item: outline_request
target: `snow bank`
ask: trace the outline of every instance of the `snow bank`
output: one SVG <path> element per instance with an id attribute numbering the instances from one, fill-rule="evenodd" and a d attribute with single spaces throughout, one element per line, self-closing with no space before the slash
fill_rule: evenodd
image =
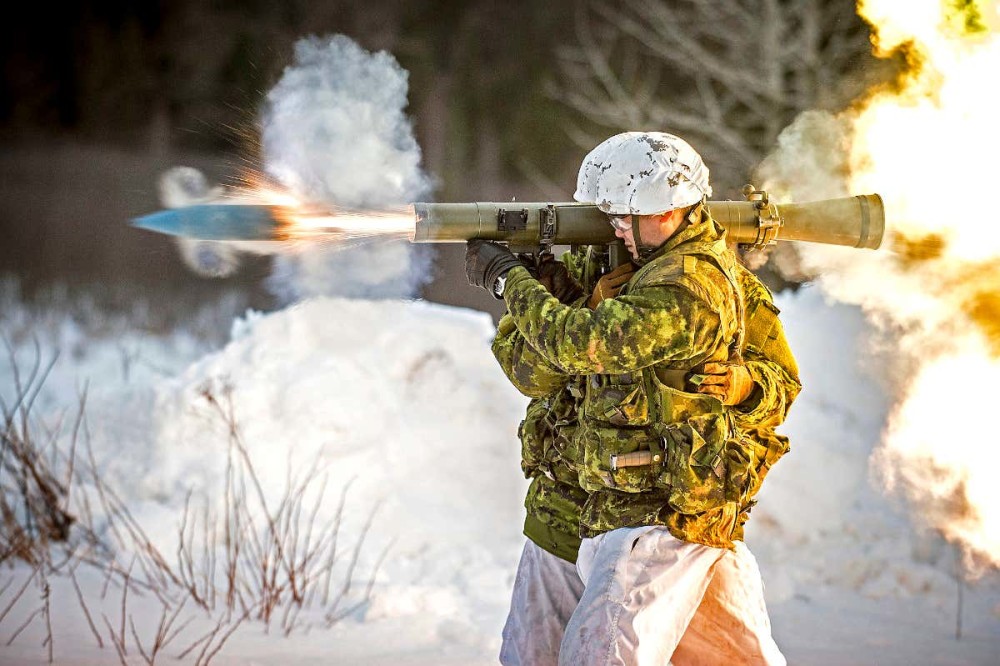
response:
<path id="1" fill-rule="evenodd" d="M 228 433 L 204 395 L 230 393 L 235 417 L 270 503 L 284 493 L 289 473 L 310 469 L 327 479 L 329 499 L 320 510 L 328 516 L 336 510 L 338 491 L 349 482 L 343 535 L 348 543 L 359 538 L 364 521 L 376 510 L 358 571 L 366 578 L 384 546 L 390 547 L 367 604 L 335 627 L 288 639 L 265 635 L 257 624 L 240 629 L 216 663 L 267 663 L 494 664 L 518 551 L 525 484 L 519 473 L 516 428 L 527 402 L 507 383 L 488 350 L 494 327 L 486 314 L 420 302 L 313 299 L 274 314 L 249 313 L 234 323 L 230 343 L 214 351 L 184 335 L 156 338 L 133 331 L 111 338 L 75 336 L 72 322 L 61 322 L 42 341 L 47 348 L 70 345 L 79 352 L 62 355 L 44 397 L 48 413 L 73 404 L 76 387 L 89 376 L 95 451 L 107 477 L 164 552 L 171 553 L 187 491 L 211 503 L 221 499 Z M 951 576 L 952 552 L 936 537 L 915 532 L 869 482 L 868 457 L 879 438 L 886 410 L 866 324 L 856 307 L 826 304 L 815 289 L 779 298 L 790 341 L 800 362 L 805 388 L 786 427 L 794 449 L 772 473 L 748 528 L 748 541 L 760 560 L 777 637 L 793 663 L 882 663 L 917 663 L 931 651 L 947 663 L 986 663 L 1000 648 L 994 610 L 1000 599 L 995 581 L 984 581 L 967 593 L 967 641 L 953 644 L 955 582 Z M 65 603 L 56 621 L 58 663 L 101 663 L 114 655 L 94 648 L 76 606 Z M 0 648 L 0 660 L 43 661 L 39 635 L 27 631 L 12 646 Z M 121 344 L 133 349 L 130 372 L 122 371 Z M 57 580 L 53 594 L 72 599 L 72 590 Z M 0 392 L 12 385 L 9 374 L 0 376 Z M 0 323 L 9 327 L 14 310 L 7 310 Z"/>
<path id="2" fill-rule="evenodd" d="M 230 385 L 236 414 L 252 458 L 273 506 L 284 491 L 287 469 L 314 463 L 333 489 L 352 482 L 347 498 L 346 530 L 355 535 L 370 512 L 378 506 L 369 544 L 364 548 L 363 568 L 370 563 L 390 538 L 393 542 L 365 619 L 419 616 L 433 625 L 458 622 L 477 636 L 485 620 L 495 624 L 503 609 L 503 595 L 517 557 L 524 483 L 519 471 L 516 426 L 527 402 L 511 390 L 488 350 L 494 327 L 486 314 L 416 302 L 316 299 L 268 316 L 252 314 L 234 324 L 234 340 L 220 352 L 207 356 L 157 388 L 156 446 L 148 452 L 147 465 L 128 474 L 137 496 L 176 502 L 191 486 L 211 497 L 221 496 L 227 437 L 200 394 L 206 385 Z M 495 643 L 496 633 L 489 629 L 481 637 Z M 327 516 L 337 508 L 332 498 L 327 504 Z"/>
<path id="3" fill-rule="evenodd" d="M 341 488 L 348 486 L 343 531 L 348 547 L 359 538 L 364 522 L 375 512 L 358 568 L 363 583 L 386 545 L 389 554 L 379 570 L 370 602 L 348 621 L 377 627 L 366 654 L 408 654 L 420 649 L 452 646 L 465 656 L 495 654 L 520 544 L 521 506 L 526 483 L 520 475 L 516 428 L 527 402 L 509 386 L 488 350 L 494 331 L 489 315 L 419 302 L 315 299 L 267 316 L 251 312 L 234 323 L 231 343 L 199 358 L 176 339 L 152 340 L 134 358 L 139 367 L 158 367 L 157 373 L 122 375 L 118 339 L 93 340 L 82 353 L 60 363 L 47 388 L 47 405 L 74 405 L 76 386 L 89 376 L 93 386 L 88 406 L 94 429 L 94 449 L 107 483 L 126 499 L 131 511 L 163 553 L 175 553 L 177 528 L 188 492 L 221 512 L 228 444 L 226 426 L 205 398 L 204 391 L 230 392 L 235 416 L 271 508 L 277 505 L 287 490 L 287 478 L 312 466 L 328 487 L 318 521 L 334 517 Z M 45 347 L 74 344 L 72 322 L 63 321 Z"/>

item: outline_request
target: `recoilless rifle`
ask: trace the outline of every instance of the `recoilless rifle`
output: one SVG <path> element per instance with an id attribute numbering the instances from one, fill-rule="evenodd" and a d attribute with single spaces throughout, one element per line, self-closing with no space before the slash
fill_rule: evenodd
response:
<path id="1" fill-rule="evenodd" d="M 478 203 L 415 203 L 416 225 L 413 242 L 464 242 L 477 238 L 507 244 L 512 251 L 534 255 L 551 250 L 552 246 L 596 246 L 606 248 L 608 266 L 612 269 L 629 259 L 624 244 L 615 235 L 606 215 L 596 205 L 575 203 L 515 203 L 482 202 Z M 746 201 L 708 201 L 707 205 L 713 219 L 726 228 L 729 242 L 752 248 L 762 248 L 778 241 L 805 241 L 859 248 L 877 249 L 881 245 L 885 227 L 884 205 L 879 194 L 873 194 L 803 203 L 774 204 L 765 193 L 748 185 L 743 188 Z"/>

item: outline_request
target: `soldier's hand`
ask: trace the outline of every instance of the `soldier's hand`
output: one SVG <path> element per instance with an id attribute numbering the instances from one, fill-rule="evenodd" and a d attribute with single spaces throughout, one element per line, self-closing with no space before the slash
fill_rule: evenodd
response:
<path id="1" fill-rule="evenodd" d="M 523 265 L 521 261 L 503 245 L 475 238 L 467 243 L 466 264 L 466 273 L 470 285 L 482 287 L 495 296 L 494 288 L 498 279 L 503 276 L 512 268 Z"/>
<path id="2" fill-rule="evenodd" d="M 583 295 L 583 289 L 569 273 L 565 264 L 557 259 L 550 253 L 541 254 L 536 270 L 538 281 L 554 296 L 562 303 L 569 304 L 575 301 Z"/>
<path id="3" fill-rule="evenodd" d="M 600 278 L 587 304 L 588 308 L 592 310 L 596 308 L 604 299 L 616 297 L 623 287 L 632 277 L 636 269 L 632 262 L 627 262 Z"/>
<path id="4" fill-rule="evenodd" d="M 731 406 L 740 404 L 750 397 L 754 388 L 754 382 L 744 365 L 740 364 L 709 363 L 704 364 L 698 373 L 702 375 L 701 381 L 697 388 L 697 392 L 716 397 L 725 405 Z"/>

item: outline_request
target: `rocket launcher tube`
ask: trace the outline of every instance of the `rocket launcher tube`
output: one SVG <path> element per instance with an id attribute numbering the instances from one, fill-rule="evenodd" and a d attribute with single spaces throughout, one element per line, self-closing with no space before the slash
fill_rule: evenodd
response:
<path id="1" fill-rule="evenodd" d="M 476 203 L 415 203 L 416 223 L 413 242 L 463 242 L 476 238 L 504 242 L 519 250 L 555 245 L 612 245 L 618 241 L 606 215 L 594 205 L 575 203 L 480 202 Z M 804 241 L 872 249 L 879 248 L 884 235 L 884 207 L 880 195 L 870 194 L 815 202 L 778 204 L 769 203 L 766 198 L 747 201 L 709 201 L 707 205 L 713 218 L 726 229 L 729 241 L 748 245 L 763 246 L 775 241 Z"/>

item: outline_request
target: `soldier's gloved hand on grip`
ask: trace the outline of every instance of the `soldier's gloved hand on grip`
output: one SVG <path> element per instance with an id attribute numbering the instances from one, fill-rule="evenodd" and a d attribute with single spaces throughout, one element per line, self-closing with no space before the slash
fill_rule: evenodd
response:
<path id="1" fill-rule="evenodd" d="M 755 383 L 743 364 L 729 364 L 708 362 L 704 364 L 700 370 L 701 380 L 697 388 L 698 392 L 718 398 L 724 405 L 731 406 L 740 404 L 749 398 L 754 389 Z"/>
<path id="2" fill-rule="evenodd" d="M 516 257 L 503 245 L 479 239 L 474 239 L 467 242 L 466 265 L 466 273 L 470 285 L 482 287 L 498 298 L 494 291 L 497 280 L 508 272 L 512 268 L 523 265 L 522 261 Z"/>
<path id="3" fill-rule="evenodd" d="M 563 304 L 571 304 L 583 295 L 582 287 L 577 282 L 569 273 L 565 264 L 557 259 L 550 253 L 543 253 L 536 268 L 538 281 L 555 297 Z"/>
<path id="4" fill-rule="evenodd" d="M 623 287 L 632 277 L 636 269 L 632 263 L 628 262 L 620 266 L 600 278 L 587 304 L 588 308 L 592 310 L 596 308 L 604 299 L 616 297 Z"/>

